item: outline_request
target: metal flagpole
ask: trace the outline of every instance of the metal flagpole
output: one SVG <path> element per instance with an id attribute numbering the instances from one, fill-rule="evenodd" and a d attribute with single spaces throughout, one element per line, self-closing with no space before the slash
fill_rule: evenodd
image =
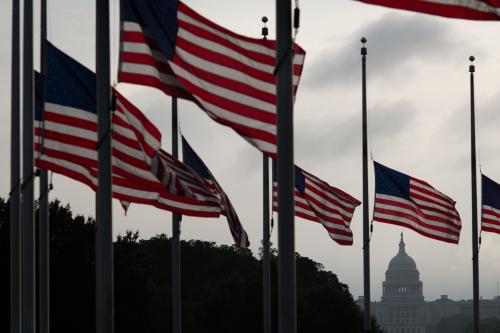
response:
<path id="1" fill-rule="evenodd" d="M 33 100 L 34 96 L 33 92 L 33 5 L 32 0 L 24 0 L 23 63 L 23 180 L 21 188 L 23 201 L 21 202 L 22 212 L 22 284 L 21 288 L 22 300 L 22 331 L 26 333 L 31 333 L 35 331 L 36 323 L 35 290 L 35 236 L 34 213 L 34 184 L 33 180 L 34 176 L 33 163 L 33 140 L 34 132 L 33 128 L 34 106 Z"/>
<path id="2" fill-rule="evenodd" d="M 10 299 L 10 333 L 20 333 L 21 329 L 21 266 L 20 262 L 21 248 L 20 191 L 19 192 L 20 176 L 20 47 L 19 43 L 20 37 L 20 0 L 12 0 L 12 38 L 11 69 L 11 154 L 10 171 L 11 177 L 10 184 L 11 188 L 10 195 Z"/>
<path id="3" fill-rule="evenodd" d="M 49 333 L 50 329 L 50 303 L 49 299 L 50 295 L 50 264 L 49 255 L 50 251 L 49 242 L 49 228 L 48 196 L 49 192 L 48 177 L 48 173 L 47 169 L 40 169 L 39 198 L 39 216 L 38 239 L 38 258 L 39 262 L 38 293 L 39 329 L 39 333 Z M 41 0 L 41 4 L 40 55 L 40 71 L 43 77 L 46 73 L 46 50 L 47 28 L 47 0 Z M 41 148 L 43 153 L 43 131 Z M 42 132 L 44 129 L 44 124 L 42 124 Z"/>
<path id="4" fill-rule="evenodd" d="M 181 318 L 181 275 L 180 268 L 181 270 L 180 245 L 180 227 L 181 215 L 176 213 L 172 213 L 172 288 L 173 316 L 172 320 L 173 328 L 173 333 L 180 333 L 182 329 Z M 178 122 L 177 101 L 177 97 L 172 97 L 172 153 L 175 158 L 178 158 Z"/>
<path id="5" fill-rule="evenodd" d="M 110 59 L 109 0 L 98 0 L 96 4 L 96 73 L 97 81 L 96 92 L 98 124 L 98 190 L 96 194 L 96 301 L 96 333 L 114 333 L 113 255 L 112 222 L 112 184 L 111 153 L 111 138 L 110 85 Z"/>
<path id="6" fill-rule="evenodd" d="M 475 141 L 476 137 L 475 130 L 475 112 L 474 89 L 474 78 L 475 66 L 473 65 L 474 57 L 470 56 L 471 63 L 469 67 L 470 77 L 471 119 L 471 182 L 472 204 L 472 243 L 473 265 L 473 303 L 474 333 L 479 333 L 479 269 L 478 246 L 478 233 L 477 204 L 477 197 L 476 152 L 476 145 Z"/>
<path id="7" fill-rule="evenodd" d="M 361 49 L 362 61 L 362 143 L 362 155 L 363 165 L 362 169 L 363 177 L 363 257 L 364 279 L 364 332 L 371 332 L 370 295 L 370 250 L 369 246 L 370 238 L 369 214 L 368 175 L 368 146 L 367 123 L 367 107 L 366 84 L 366 63 L 367 49 L 365 45 L 367 41 L 364 36 L 361 40 L 363 45 Z"/>
<path id="8" fill-rule="evenodd" d="M 279 312 L 279 333 L 296 333 L 297 328 L 296 313 L 296 274 L 295 251 L 294 202 L 294 182 L 293 115 L 293 82 L 292 61 L 293 57 L 292 46 L 292 13 L 290 0 L 276 0 L 276 30 L 277 34 L 276 49 L 276 69 L 277 99 L 277 144 L 278 156 L 277 160 L 278 166 L 278 214 L 279 218 L 278 231 L 278 249 L 279 253 L 278 264 L 279 272 L 278 276 L 279 286 L 278 290 Z"/>
<path id="9" fill-rule="evenodd" d="M 269 158 L 263 153 L 263 253 L 262 257 L 263 271 L 263 333 L 271 333 L 271 278 L 270 255 L 270 223 L 269 219 L 270 215 L 269 198 Z"/>
<path id="10" fill-rule="evenodd" d="M 270 225 L 269 220 L 270 216 L 269 199 L 269 158 L 263 153 L 263 252 L 262 256 L 263 272 L 263 333 L 271 333 L 271 278 L 270 255 Z M 262 19 L 264 26 L 262 29 L 262 35 L 264 40 L 266 40 L 268 35 L 268 29 L 265 25 L 268 21 L 268 19 L 265 15 Z"/>

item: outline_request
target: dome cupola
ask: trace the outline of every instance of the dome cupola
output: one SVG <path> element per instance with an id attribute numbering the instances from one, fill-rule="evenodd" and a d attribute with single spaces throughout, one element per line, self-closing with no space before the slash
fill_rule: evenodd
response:
<path id="1" fill-rule="evenodd" d="M 401 233 L 401 238 L 399 244 L 399 251 L 395 257 L 390 262 L 386 274 L 386 279 L 383 283 L 383 294 L 382 299 L 386 301 L 392 301 L 403 300 L 407 301 L 411 299 L 415 301 L 422 301 L 424 300 L 423 296 L 422 283 L 419 279 L 419 273 L 415 261 L 406 252 L 406 246 L 403 237 L 403 233 Z"/>
<path id="2" fill-rule="evenodd" d="M 390 261 L 389 265 L 388 270 L 417 270 L 416 264 L 414 260 L 409 256 L 407 254 L 405 250 L 405 244 L 403 238 L 403 233 L 401 233 L 401 239 L 399 245 L 399 251 L 397 255 Z"/>

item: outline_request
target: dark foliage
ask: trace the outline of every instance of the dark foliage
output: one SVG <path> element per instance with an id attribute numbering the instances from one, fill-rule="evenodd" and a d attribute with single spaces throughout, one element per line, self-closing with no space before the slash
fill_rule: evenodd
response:
<path id="1" fill-rule="evenodd" d="M 182 308 L 184 332 L 260 332 L 262 325 L 262 276 L 261 261 L 253 256 L 251 251 L 227 246 L 217 246 L 213 243 L 192 240 L 181 243 L 182 263 Z M 159 235 L 148 240 L 140 240 L 137 232 L 128 232 L 118 238 L 115 245 L 115 320 L 117 333 L 140 332 L 157 333 L 171 332 L 171 242 L 165 235 Z M 63 206 L 57 201 L 50 204 L 51 242 L 51 320 L 53 333 L 85 333 L 95 331 L 94 221 L 80 216 L 73 216 L 69 206 Z M 362 331 L 362 313 L 354 302 L 346 284 L 340 283 L 335 274 L 324 270 L 322 266 L 310 259 L 297 255 L 297 266 L 298 332 L 328 332 L 357 333 Z M 9 257 L 8 204 L 0 198 L 0 313 L 9 314 Z M 273 331 L 277 332 L 277 269 L 277 258 L 274 250 L 272 258 L 273 290 Z M 8 320 L 0 320 L 0 332 L 8 332 Z M 376 326 L 373 332 L 381 332 Z"/>

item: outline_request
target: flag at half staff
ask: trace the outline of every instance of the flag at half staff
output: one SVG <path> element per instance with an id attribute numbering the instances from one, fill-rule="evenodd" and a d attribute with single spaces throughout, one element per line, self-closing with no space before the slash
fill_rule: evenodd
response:
<path id="1" fill-rule="evenodd" d="M 455 201 L 435 189 L 426 182 L 389 168 L 374 161 L 376 188 L 373 221 L 397 225 L 409 228 L 425 236 L 438 240 L 451 243 L 458 243 L 461 229 L 461 222 L 459 214 L 455 208 Z"/>
<path id="2" fill-rule="evenodd" d="M 122 8 L 121 28 L 122 30 L 119 81 L 151 86 L 161 89 L 166 94 L 194 101 L 214 120 L 233 129 L 251 144 L 270 156 L 275 156 L 277 152 L 276 141 L 277 132 L 276 119 L 276 80 L 274 75 L 276 48 L 276 41 L 250 38 L 236 34 L 206 19 L 178 0 L 121 0 Z M 294 44 L 293 86 L 296 92 L 302 70 L 305 53 L 298 45 Z"/>
<path id="3" fill-rule="evenodd" d="M 357 0 L 366 3 L 401 9 L 441 16 L 453 18 L 459 18 L 473 20 L 500 20 L 500 2 L 497 0 Z"/>
<path id="4" fill-rule="evenodd" d="M 491 232 L 500 234 L 500 184 L 495 182 L 491 179 L 484 175 L 481 175 L 482 181 L 482 209 L 481 230 L 487 232 Z"/>
<path id="5" fill-rule="evenodd" d="M 295 167 L 295 183 L 294 200 L 295 216 L 316 222 L 321 223 L 328 233 L 330 237 L 340 245 L 353 245 L 353 236 L 350 225 L 355 209 L 361 202 L 338 188 L 333 187 L 320 179 L 296 166 Z M 276 162 L 273 160 L 273 211 L 278 211 L 278 187 L 276 167 Z"/>
<path id="6" fill-rule="evenodd" d="M 112 148 L 112 164 L 113 170 L 112 189 L 114 197 L 121 200 L 126 206 L 131 202 L 146 204 L 185 215 L 215 217 L 220 215 L 219 201 L 187 167 L 160 149 L 161 136 L 155 126 L 136 108 L 114 89 L 116 109 L 112 117 L 113 132 L 107 135 L 113 135 Z M 47 70 L 45 88 L 45 101 L 42 107 L 37 107 L 35 127 L 35 157 L 37 166 L 62 174 L 90 186 L 93 190 L 97 190 L 97 149 L 96 78 L 94 73 L 59 50 L 51 44 L 47 42 Z"/>
<path id="7" fill-rule="evenodd" d="M 183 158 L 184 164 L 189 167 L 197 174 L 201 177 L 211 191 L 215 195 L 220 199 L 221 209 L 221 214 L 226 216 L 230 231 L 237 247 L 241 247 L 245 248 L 251 245 L 250 244 L 247 234 L 242 225 L 236 212 L 227 195 L 217 181 L 203 161 L 189 144 L 186 139 L 182 136 Z"/>

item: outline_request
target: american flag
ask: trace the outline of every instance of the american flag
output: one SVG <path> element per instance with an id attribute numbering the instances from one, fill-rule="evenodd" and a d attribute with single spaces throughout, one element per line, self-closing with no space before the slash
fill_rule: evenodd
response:
<path id="1" fill-rule="evenodd" d="M 227 195 L 224 191 L 208 168 L 183 136 L 182 138 L 183 158 L 184 164 L 188 166 L 206 182 L 207 186 L 212 192 L 215 195 L 220 199 L 221 205 L 221 214 L 226 216 L 230 231 L 237 247 L 247 248 L 250 244 L 247 234 L 242 225 L 236 212 Z"/>
<path id="2" fill-rule="evenodd" d="M 353 245 L 353 234 L 350 225 L 355 209 L 361 202 L 338 188 L 333 187 L 320 179 L 296 166 L 295 167 L 295 189 L 294 196 L 295 216 L 316 222 L 321 223 L 328 233 L 330 237 L 340 245 Z M 276 163 L 273 161 L 273 211 L 278 211 L 278 185 L 276 171 Z"/>
<path id="3" fill-rule="evenodd" d="M 425 236 L 438 240 L 451 243 L 458 243 L 461 229 L 461 222 L 459 214 L 455 208 L 455 201 L 435 189 L 426 182 L 389 168 L 374 161 L 376 188 L 373 221 L 397 225 L 409 228 Z"/>
<path id="4" fill-rule="evenodd" d="M 366 3 L 401 9 L 436 15 L 440 16 L 473 20 L 500 20 L 500 2 L 497 0 L 358 0 Z"/>
<path id="5" fill-rule="evenodd" d="M 500 234 L 500 185 L 491 179 L 484 175 L 482 175 L 482 209 L 481 230 L 487 232 L 491 232 Z"/>
<path id="6" fill-rule="evenodd" d="M 119 81 L 155 87 L 170 95 L 190 100 L 196 103 L 214 120 L 233 129 L 250 143 L 270 156 L 276 156 L 276 86 L 274 73 L 276 48 L 275 41 L 244 37 L 234 33 L 204 18 L 180 1 L 122 0 L 121 47 Z M 305 56 L 305 52 L 294 43 L 293 77 L 294 93 L 298 86 Z"/>
<path id="7" fill-rule="evenodd" d="M 130 202 L 150 205 L 185 215 L 215 217 L 220 215 L 220 202 L 187 167 L 160 149 L 161 136 L 155 126 L 135 107 L 113 88 L 116 107 L 112 117 L 112 139 L 113 196 L 121 201 L 126 208 Z M 45 101 L 42 107 L 37 107 L 35 127 L 35 139 L 36 165 L 64 175 L 90 186 L 93 190 L 97 190 L 97 122 L 95 98 L 96 88 L 95 74 L 49 43 L 47 47 L 47 73 L 45 87 Z"/>

